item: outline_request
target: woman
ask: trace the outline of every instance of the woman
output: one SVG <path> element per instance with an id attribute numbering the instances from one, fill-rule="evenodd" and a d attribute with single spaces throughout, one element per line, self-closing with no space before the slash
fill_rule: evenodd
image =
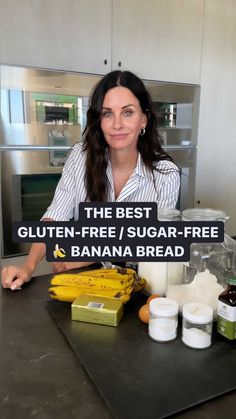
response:
<path id="1" fill-rule="evenodd" d="M 44 215 L 43 220 L 67 221 L 71 219 L 78 220 L 79 203 L 84 201 L 99 202 L 105 201 L 130 202 L 157 202 L 159 208 L 175 208 L 178 197 L 180 180 L 178 169 L 170 158 L 161 147 L 157 130 L 157 120 L 152 108 L 151 98 L 142 81 L 135 75 L 127 71 L 113 71 L 102 78 L 95 87 L 90 100 L 90 104 L 87 115 L 87 123 L 83 134 L 84 140 L 83 144 L 76 144 L 71 151 L 64 168 L 62 176 L 58 184 L 52 203 Z M 20 267 L 10 266 L 3 269 L 2 274 L 2 283 L 4 288 L 19 289 L 23 283 L 29 281 L 38 263 L 45 255 L 45 245 L 41 243 L 34 243 L 24 265 Z M 84 262 L 61 262 L 54 264 L 54 271 L 58 272 L 84 266 L 91 264 Z"/>

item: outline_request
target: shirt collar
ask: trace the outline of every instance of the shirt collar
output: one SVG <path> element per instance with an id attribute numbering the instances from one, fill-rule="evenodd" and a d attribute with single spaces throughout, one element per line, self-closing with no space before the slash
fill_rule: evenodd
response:
<path id="1" fill-rule="evenodd" d="M 148 178 L 148 179 L 152 179 L 152 174 L 151 170 L 146 167 L 144 163 L 140 153 L 138 153 L 138 157 L 136 169 L 135 168 L 134 176 Z M 111 175 L 112 170 L 111 169 L 111 164 L 109 156 L 108 150 L 106 150 L 107 166 L 107 174 Z"/>

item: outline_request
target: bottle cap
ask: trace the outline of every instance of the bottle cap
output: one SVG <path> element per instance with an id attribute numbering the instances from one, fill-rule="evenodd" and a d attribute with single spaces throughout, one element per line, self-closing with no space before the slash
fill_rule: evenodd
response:
<path id="1" fill-rule="evenodd" d="M 228 284 L 232 285 L 236 285 L 236 277 L 231 277 L 233 278 L 229 278 L 227 282 Z"/>
<path id="2" fill-rule="evenodd" d="M 178 312 L 178 306 L 177 302 L 171 299 L 167 298 L 163 298 L 157 297 L 159 298 L 155 298 L 150 301 L 150 312 L 155 315 L 164 316 L 172 316 L 177 314 Z"/>
<path id="3" fill-rule="evenodd" d="M 185 319 L 197 324 L 202 324 L 211 322 L 213 319 L 213 312 L 212 308 L 205 304 L 201 303 L 188 303 L 183 306 L 183 316 Z"/>

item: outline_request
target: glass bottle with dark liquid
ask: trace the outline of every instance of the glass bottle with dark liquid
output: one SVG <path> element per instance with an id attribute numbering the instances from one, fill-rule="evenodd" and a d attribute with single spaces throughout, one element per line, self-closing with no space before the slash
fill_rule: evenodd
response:
<path id="1" fill-rule="evenodd" d="M 220 294 L 218 298 L 218 311 L 217 328 L 217 332 L 225 337 L 230 340 L 236 339 L 236 277 L 232 277 L 228 281 L 227 289 Z"/>

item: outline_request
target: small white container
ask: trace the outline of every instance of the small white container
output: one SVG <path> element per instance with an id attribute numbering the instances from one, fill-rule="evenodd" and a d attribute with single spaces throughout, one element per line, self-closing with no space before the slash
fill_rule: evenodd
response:
<path id="1" fill-rule="evenodd" d="M 171 341 L 175 339 L 177 335 L 178 317 L 178 304 L 173 300 L 166 298 L 155 298 L 150 301 L 149 308 L 150 312 L 149 327 L 149 336 L 153 339 L 159 342 L 166 342 Z"/>
<path id="2" fill-rule="evenodd" d="M 188 303 L 183 306 L 182 336 L 182 340 L 184 344 L 192 348 L 198 349 L 202 349 L 207 348 L 211 345 L 212 337 L 213 312 L 212 308 L 204 304 L 200 303 Z"/>

